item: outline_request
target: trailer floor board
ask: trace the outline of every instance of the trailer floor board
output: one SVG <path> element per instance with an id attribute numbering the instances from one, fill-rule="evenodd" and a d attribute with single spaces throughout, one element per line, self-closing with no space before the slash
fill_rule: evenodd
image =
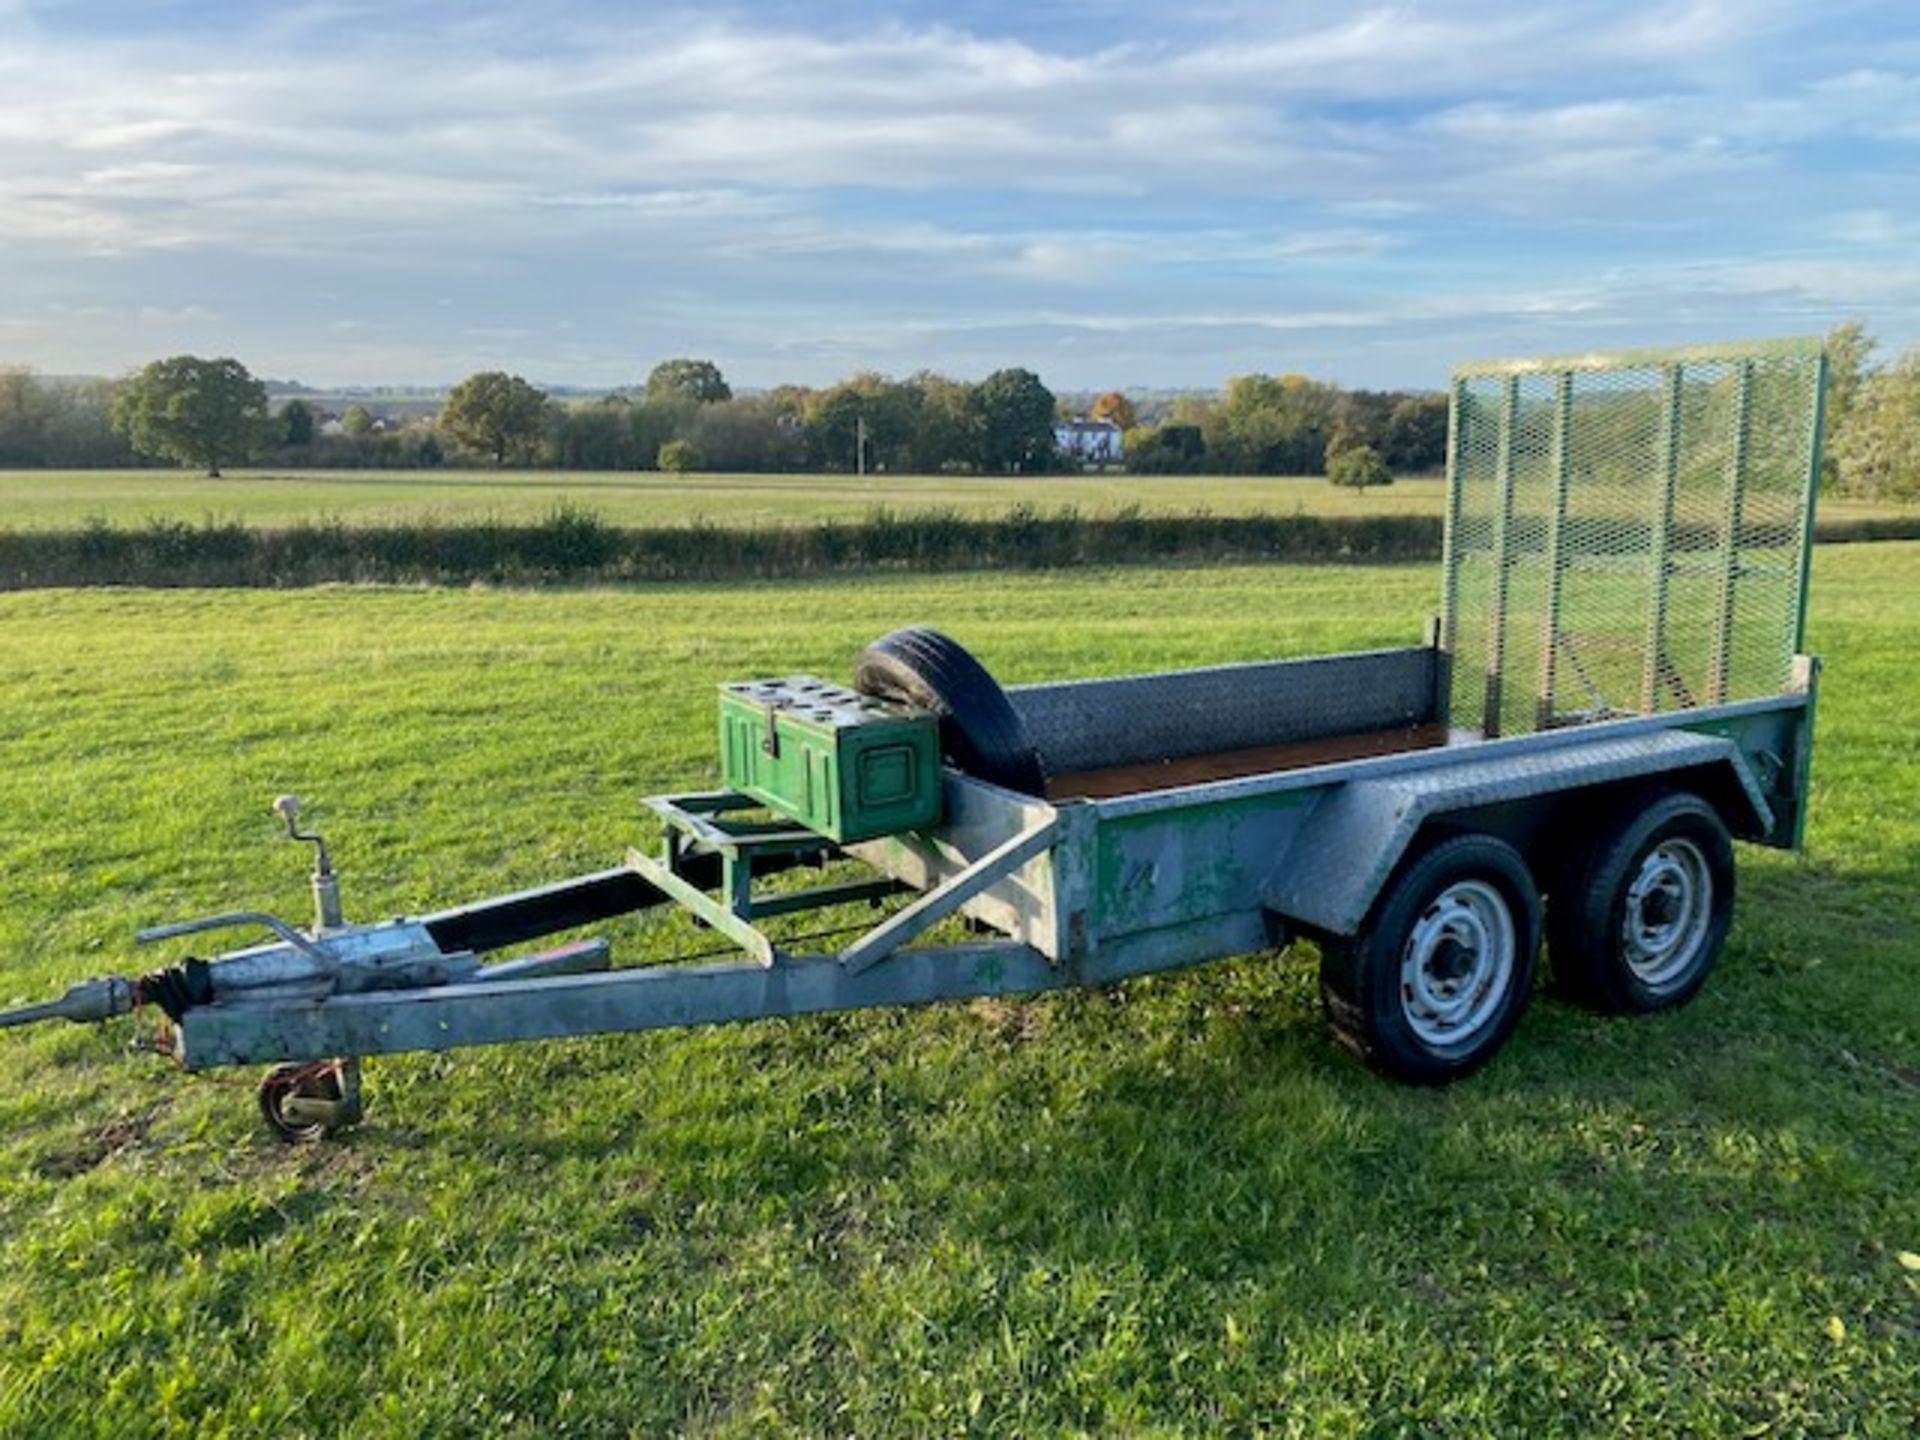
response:
<path id="1" fill-rule="evenodd" d="M 1062 773 L 1048 780 L 1047 799 L 1101 799 L 1276 772 L 1469 742 L 1478 737 L 1434 723 L 1342 734 L 1306 740 L 1221 751 L 1173 759 Z"/>

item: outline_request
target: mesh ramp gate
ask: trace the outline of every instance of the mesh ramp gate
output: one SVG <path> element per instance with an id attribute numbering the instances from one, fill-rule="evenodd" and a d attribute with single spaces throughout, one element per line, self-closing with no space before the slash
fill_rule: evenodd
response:
<path id="1" fill-rule="evenodd" d="M 1786 687 L 1801 638 L 1818 460 L 1825 354 L 1818 338 L 1489 363 L 1458 368 L 1452 384 L 1441 644 L 1451 658 L 1449 723 L 1491 737 L 1780 693 Z"/>

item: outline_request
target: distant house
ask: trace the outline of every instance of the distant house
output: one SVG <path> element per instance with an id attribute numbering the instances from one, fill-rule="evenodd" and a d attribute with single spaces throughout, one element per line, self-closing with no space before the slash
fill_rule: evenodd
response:
<path id="1" fill-rule="evenodd" d="M 1121 427 L 1109 420 L 1078 417 L 1055 424 L 1055 446 L 1061 454 L 1087 464 L 1115 463 L 1122 459 L 1123 444 Z"/>

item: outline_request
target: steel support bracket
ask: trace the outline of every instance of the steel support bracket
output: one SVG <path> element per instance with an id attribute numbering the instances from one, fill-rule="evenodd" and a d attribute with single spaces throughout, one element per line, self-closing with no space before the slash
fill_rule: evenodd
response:
<path id="1" fill-rule="evenodd" d="M 883 960 L 918 935 L 959 909 L 964 903 L 1052 846 L 1058 826 L 1057 819 L 1049 818 L 1032 828 L 1019 833 L 919 898 L 842 950 L 839 956 L 840 964 L 852 973 L 859 973 Z"/>
<path id="2" fill-rule="evenodd" d="M 711 928 L 738 944 L 764 967 L 772 967 L 783 954 L 770 938 L 755 926 L 678 874 L 666 863 L 632 849 L 626 857 L 628 866 Z"/>

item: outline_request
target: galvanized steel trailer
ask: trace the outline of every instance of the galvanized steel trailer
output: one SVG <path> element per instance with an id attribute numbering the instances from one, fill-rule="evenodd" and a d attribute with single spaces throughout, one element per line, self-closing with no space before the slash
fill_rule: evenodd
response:
<path id="1" fill-rule="evenodd" d="M 939 773 L 938 822 L 839 843 L 823 833 L 819 794 L 784 816 L 738 790 L 654 797 L 662 847 L 601 872 L 416 918 L 347 925 L 324 844 L 298 828 L 296 801 L 278 801 L 290 835 L 316 844 L 312 925 L 242 911 L 142 932 L 148 941 L 240 925 L 269 929 L 266 942 L 135 978 L 86 982 L 61 1000 L 0 1016 L 0 1025 L 44 1018 L 98 1019 L 150 1002 L 169 1015 L 167 1048 L 186 1069 L 271 1061 L 261 1106 L 278 1133 L 310 1137 L 359 1117 L 358 1056 L 1092 986 L 1311 937 L 1320 943 L 1326 1008 L 1339 1038 L 1389 1074 L 1416 1082 L 1452 1079 L 1497 1050 L 1523 1008 L 1544 934 L 1556 977 L 1577 997 L 1611 1010 L 1651 1010 L 1691 998 L 1724 942 L 1734 888 L 1730 838 L 1791 849 L 1804 827 L 1818 662 L 1801 652 L 1825 373 L 1817 340 L 1468 365 L 1453 376 L 1442 608 L 1421 644 L 1396 649 L 1010 688 L 997 698 L 1045 771 L 1045 785 L 1016 789 L 949 763 Z M 489 962 L 541 938 L 658 906 L 680 906 L 743 952 L 737 961 L 618 968 L 599 939 Z M 772 916 L 899 895 L 913 898 L 834 951 L 789 952 L 763 922 Z M 858 876 L 796 889 L 768 878 L 831 858 L 863 862 Z M 811 681 L 852 717 L 910 721 L 914 712 Z M 968 754 L 966 719 L 938 694 L 910 697 L 942 714 L 948 754 Z M 918 944 L 927 931 L 960 918 L 972 932 L 957 943 Z"/>

